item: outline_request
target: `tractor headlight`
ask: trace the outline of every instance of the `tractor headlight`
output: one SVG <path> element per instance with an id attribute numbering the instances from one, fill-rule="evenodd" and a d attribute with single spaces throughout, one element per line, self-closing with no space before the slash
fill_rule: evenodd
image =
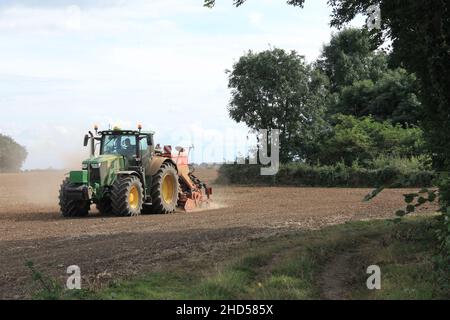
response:
<path id="1" fill-rule="evenodd" d="M 82 169 L 85 170 L 89 169 L 88 168 L 88 164 L 83 163 L 82 165 Z"/>
<path id="2" fill-rule="evenodd" d="M 100 168 L 100 164 L 98 163 L 92 163 L 91 166 L 93 169 L 99 169 Z"/>

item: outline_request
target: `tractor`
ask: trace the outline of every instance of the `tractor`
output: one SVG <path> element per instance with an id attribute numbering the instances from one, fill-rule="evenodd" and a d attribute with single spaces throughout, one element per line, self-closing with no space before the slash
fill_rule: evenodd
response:
<path id="1" fill-rule="evenodd" d="M 176 148 L 177 153 L 173 154 L 171 146 L 160 147 L 154 144 L 154 132 L 142 131 L 142 126 L 138 125 L 138 130 L 122 130 L 117 127 L 110 130 L 100 131 L 95 126 L 95 135 L 90 131 L 84 138 L 84 147 L 90 146 L 90 158 L 82 162 L 82 170 L 70 172 L 60 187 L 59 201 L 62 217 L 80 217 L 87 216 L 93 203 L 102 215 L 135 216 L 142 214 L 167 214 L 175 212 L 179 208 L 190 211 L 198 207 L 208 206 L 212 192 L 211 188 L 194 176 L 193 171 L 188 162 L 189 152 L 180 147 Z"/>

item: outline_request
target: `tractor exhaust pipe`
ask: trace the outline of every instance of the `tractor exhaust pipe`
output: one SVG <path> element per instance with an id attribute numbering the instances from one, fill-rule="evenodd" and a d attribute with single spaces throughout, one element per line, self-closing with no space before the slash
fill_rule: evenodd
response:
<path id="1" fill-rule="evenodd" d="M 85 135 L 84 140 L 84 146 L 86 147 L 90 140 L 90 156 L 93 157 L 94 157 L 95 153 L 95 141 L 93 133 L 90 131 L 89 130 L 89 135 Z"/>
<path id="2" fill-rule="evenodd" d="M 90 145 L 91 153 L 91 157 L 94 157 L 95 153 L 95 141 L 93 133 L 90 131 L 89 130 L 90 140 Z"/>

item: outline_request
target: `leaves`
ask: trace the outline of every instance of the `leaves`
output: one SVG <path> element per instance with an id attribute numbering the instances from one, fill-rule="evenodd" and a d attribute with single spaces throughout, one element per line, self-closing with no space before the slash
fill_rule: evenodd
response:
<path id="1" fill-rule="evenodd" d="M 405 201 L 407 204 L 411 204 L 418 195 L 416 194 L 406 194 L 405 196 L 404 194 Z"/>
<path id="2" fill-rule="evenodd" d="M 421 204 L 425 204 L 428 200 L 423 197 L 419 197 L 418 202 L 418 204 L 423 205 Z"/>
<path id="3" fill-rule="evenodd" d="M 382 186 L 372 191 L 372 192 L 365 196 L 364 200 L 362 201 L 367 202 L 373 199 L 381 193 L 385 188 L 386 187 Z"/>
<path id="4" fill-rule="evenodd" d="M 305 0 L 288 0 L 285 2 L 289 5 L 301 7 L 303 7 Z M 215 6 L 216 0 L 204 0 L 204 6 L 207 7 L 211 8 Z M 243 4 L 247 1 L 245 0 L 233 0 L 233 4 L 237 7 L 241 6 Z"/>
<path id="5" fill-rule="evenodd" d="M 436 200 L 437 196 L 436 191 L 431 191 L 433 192 L 429 192 L 428 195 L 428 201 L 433 202 Z"/>
<path id="6" fill-rule="evenodd" d="M 398 210 L 396 213 L 397 216 L 400 217 L 404 217 L 407 213 L 403 210 Z"/>
<path id="7" fill-rule="evenodd" d="M 403 217 L 416 211 L 416 209 L 429 202 L 431 202 L 435 201 L 438 196 L 437 194 L 437 190 L 430 190 L 426 188 L 421 189 L 419 193 L 415 193 L 405 194 L 404 197 L 405 201 L 408 205 L 407 204 L 406 210 L 400 210 L 396 212 L 396 216 Z M 423 195 L 427 194 L 429 198 L 427 198 Z M 416 198 L 418 200 L 415 202 Z"/>

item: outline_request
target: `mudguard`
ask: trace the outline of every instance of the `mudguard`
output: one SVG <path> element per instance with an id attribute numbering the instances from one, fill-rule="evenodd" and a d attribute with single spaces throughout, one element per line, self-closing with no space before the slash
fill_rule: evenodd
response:
<path id="1" fill-rule="evenodd" d="M 159 170 L 164 163 L 171 163 L 176 169 L 178 171 L 177 167 L 173 160 L 169 158 L 157 156 L 155 156 L 149 161 L 149 165 L 147 166 L 146 167 L 146 175 L 151 176 L 155 175 Z"/>

